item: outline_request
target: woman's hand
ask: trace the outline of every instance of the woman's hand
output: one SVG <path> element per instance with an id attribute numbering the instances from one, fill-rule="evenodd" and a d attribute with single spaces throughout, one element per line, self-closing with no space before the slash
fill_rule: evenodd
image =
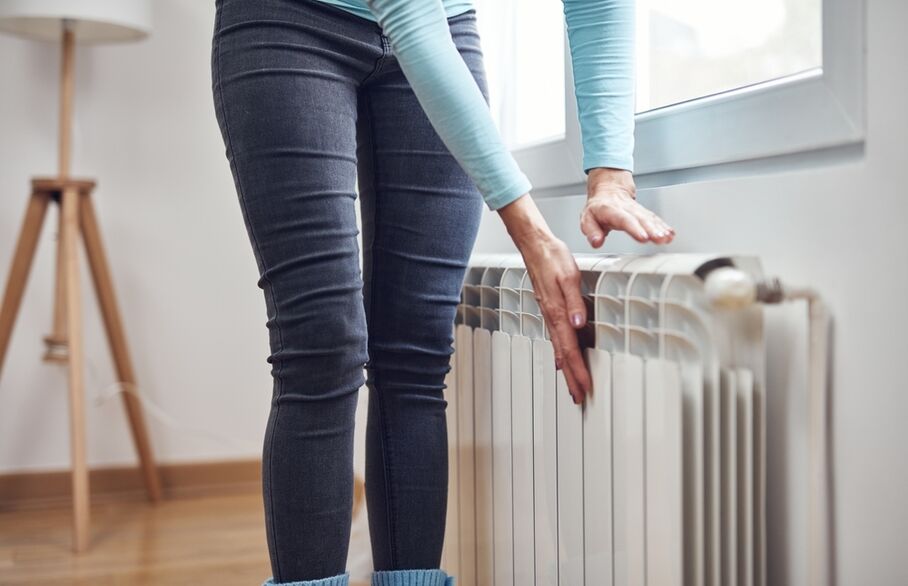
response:
<path id="1" fill-rule="evenodd" d="M 611 230 L 621 230 L 626 232 L 639 242 L 651 241 L 658 244 L 666 244 L 672 241 L 675 231 L 653 212 L 636 202 L 636 187 L 631 173 L 625 170 L 606 168 L 593 168 L 588 175 L 588 197 L 580 218 L 581 230 L 593 248 L 599 248 Z"/>
<path id="2" fill-rule="evenodd" d="M 567 246 L 553 234 L 529 194 L 525 194 L 497 211 L 504 222 L 512 239 L 522 255 L 534 288 L 534 295 L 540 306 L 554 348 L 556 367 L 562 370 L 575 404 L 583 402 L 592 389 L 591 377 L 584 361 L 576 330 L 583 328 L 587 322 L 587 314 L 581 291 L 580 272 Z"/>

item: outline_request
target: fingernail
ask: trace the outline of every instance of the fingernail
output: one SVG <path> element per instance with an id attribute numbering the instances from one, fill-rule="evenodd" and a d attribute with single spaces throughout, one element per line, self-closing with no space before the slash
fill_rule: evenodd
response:
<path id="1" fill-rule="evenodd" d="M 656 234 L 656 237 L 660 238 L 664 236 L 665 236 L 665 232 L 661 230 L 657 230 L 655 234 Z"/>
<path id="2" fill-rule="evenodd" d="M 645 239 L 643 240 L 648 239 L 648 235 L 645 230 L 641 230 L 639 233 L 640 238 Z"/>
<path id="3" fill-rule="evenodd" d="M 557 358 L 556 357 L 555 362 L 556 370 L 561 369 L 562 365 L 561 360 Z"/>
<path id="4" fill-rule="evenodd" d="M 576 327 L 579 327 L 583 325 L 583 319 L 580 313 L 574 313 L 571 317 L 572 324 Z"/>

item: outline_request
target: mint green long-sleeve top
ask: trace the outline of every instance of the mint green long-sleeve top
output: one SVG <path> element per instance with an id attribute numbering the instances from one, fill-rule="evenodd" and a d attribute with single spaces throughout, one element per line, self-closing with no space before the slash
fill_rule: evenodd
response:
<path id="1" fill-rule="evenodd" d="M 473 8 L 472 0 L 320 0 L 378 23 L 389 40 L 394 54 L 430 121 L 451 153 L 477 185 L 489 209 L 497 210 L 531 190 L 531 184 L 505 146 L 494 124 L 486 102 L 451 38 L 445 19 Z M 610 167 L 633 171 L 634 121 L 633 41 L 634 21 L 633 0 L 563 0 L 583 149 L 583 167 L 586 172 L 595 167 Z"/>

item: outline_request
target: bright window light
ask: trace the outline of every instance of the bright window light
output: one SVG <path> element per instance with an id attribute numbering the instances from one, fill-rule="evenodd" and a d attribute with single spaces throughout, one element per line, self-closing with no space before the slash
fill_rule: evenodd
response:
<path id="1" fill-rule="evenodd" d="M 637 0 L 637 111 L 642 112 L 776 79 L 820 68 L 822 64 L 822 0 Z"/>
<path id="2" fill-rule="evenodd" d="M 492 113 L 507 146 L 516 149 L 564 138 L 565 128 L 564 59 L 564 35 L 563 4 L 558 0 L 476 0 L 477 16 L 489 85 Z"/>

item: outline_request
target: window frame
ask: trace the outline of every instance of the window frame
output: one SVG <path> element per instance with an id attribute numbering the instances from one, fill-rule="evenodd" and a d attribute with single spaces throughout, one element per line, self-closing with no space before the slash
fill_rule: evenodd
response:
<path id="1" fill-rule="evenodd" d="M 635 176 L 639 179 L 664 173 L 689 169 L 708 169 L 732 163 L 765 159 L 777 160 L 782 156 L 834 148 L 862 142 L 864 138 L 864 67 L 865 55 L 864 0 L 822 0 L 822 68 L 724 92 L 637 114 L 635 118 Z M 581 136 L 574 93 L 570 51 L 565 28 L 564 41 L 565 71 L 565 132 L 563 138 L 512 150 L 513 157 L 537 190 L 551 190 L 586 182 L 582 162 Z M 683 180 L 676 176 L 670 183 Z"/>

